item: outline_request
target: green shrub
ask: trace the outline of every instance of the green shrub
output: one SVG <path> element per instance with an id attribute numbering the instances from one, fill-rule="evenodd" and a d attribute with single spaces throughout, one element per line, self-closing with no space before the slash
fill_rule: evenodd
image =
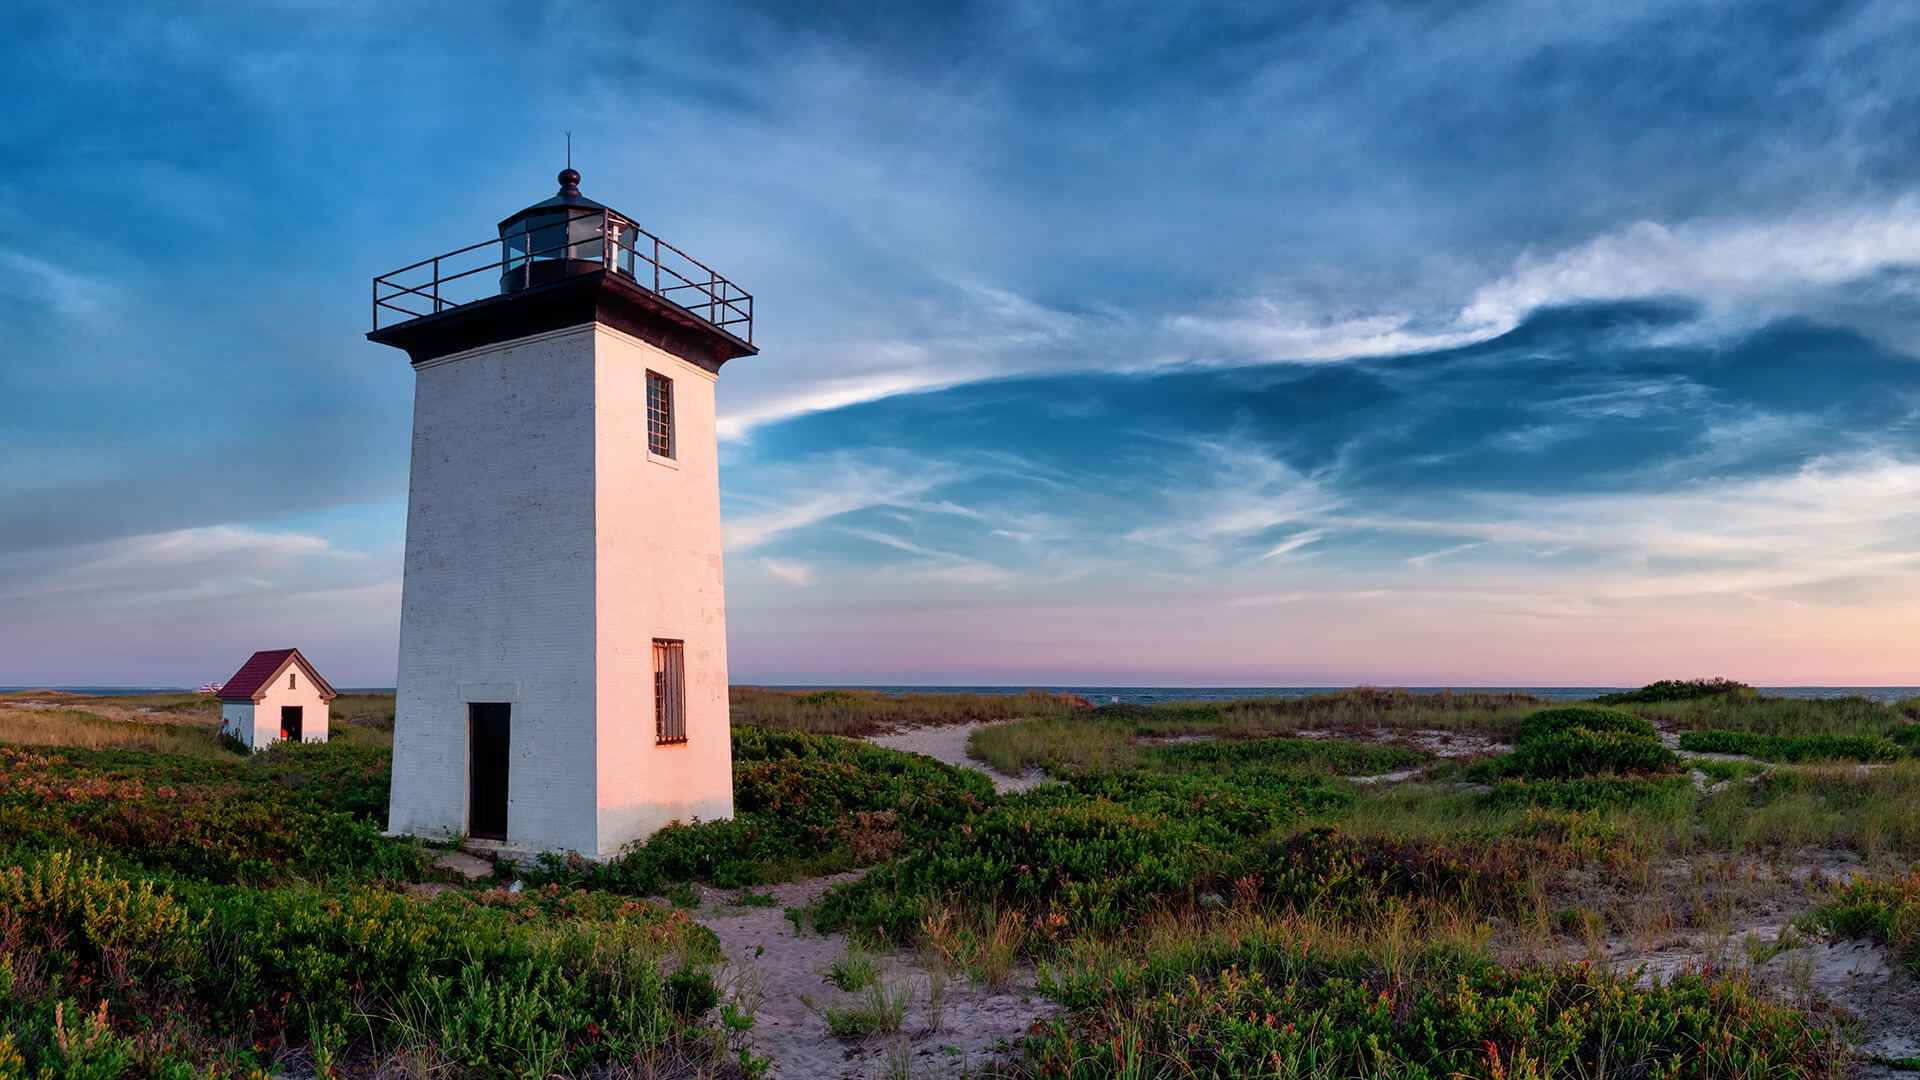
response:
<path id="1" fill-rule="evenodd" d="M 1670 771 L 1678 766 L 1678 758 L 1656 740 L 1643 739 L 1617 732 L 1594 732 L 1577 728 L 1520 743 L 1508 760 L 1511 774 L 1529 778 L 1565 778 L 1607 773 L 1634 774 Z"/>
<path id="2" fill-rule="evenodd" d="M 1444 844 L 1355 835 L 1323 827 L 1256 844 L 1247 860 L 1231 869 L 1261 903 L 1355 919 L 1370 919 L 1397 901 L 1446 899 L 1468 901 L 1495 911 L 1505 910 L 1516 900 L 1526 874 L 1526 856 L 1520 849 L 1468 842 Z"/>
<path id="3" fill-rule="evenodd" d="M 1631 705 L 1632 712 L 1675 729 L 1714 729 L 1748 731 L 1776 735 L 1832 734 L 1881 736 L 1903 725 L 1903 714 L 1888 705 L 1860 695 L 1819 699 L 1729 695 Z"/>
<path id="4" fill-rule="evenodd" d="M 1901 759 L 1906 753 L 1900 744 L 1880 736 L 1816 734 L 1791 736 L 1762 734 L 1742 731 L 1705 730 L 1684 732 L 1680 737 L 1680 749 L 1695 752 L 1736 754 L 1773 762 L 1801 762 L 1826 760 L 1891 761 Z"/>
<path id="5" fill-rule="evenodd" d="M 545 854 L 528 873 L 534 882 L 565 882 L 636 895 L 653 895 L 672 883 L 699 880 L 724 888 L 742 888 L 869 865 L 947 833 L 995 799 L 991 782 L 975 770 L 952 767 L 927 758 L 847 739 L 743 727 L 733 735 L 735 817 L 729 820 L 671 825 L 606 864 Z"/>
<path id="6" fill-rule="evenodd" d="M 816 924 L 824 929 L 854 928 L 900 941 L 913 939 L 932 915 L 954 907 L 991 922 L 997 913 L 1013 912 L 1042 931 L 1026 945 L 1034 951 L 1077 934 L 1113 935 L 1155 910 L 1192 910 L 1203 897 L 1236 894 L 1247 900 L 1298 907 L 1334 905 L 1345 912 L 1431 888 L 1457 897 L 1471 878 L 1476 894 L 1504 895 L 1511 868 L 1454 857 L 1424 846 L 1350 837 L 1322 828 L 1287 837 L 1283 830 L 1307 815 L 1351 804 L 1352 795 L 1308 779 L 1257 776 L 1243 786 L 1203 777 L 1135 772 L 1074 776 L 1065 782 L 1006 799 L 946 837 L 877 868 L 863 879 L 831 890 L 815 908 Z"/>
<path id="7" fill-rule="evenodd" d="M 452 893 L 429 903 L 381 889 L 238 888 L 184 883 L 166 887 L 118 874 L 101 862 L 55 852 L 30 857 L 0 874 L 0 939 L 12 943 L 0 963 L 0 1028 L 13 1032 L 25 1067 L 67 1075 L 96 1075 L 74 1056 L 79 1047 L 110 1076 L 158 1074 L 177 1065 L 221 1060 L 227 1046 L 280 1047 L 313 1043 L 315 1055 L 335 1055 L 355 1039 L 361 1055 L 404 1049 L 426 1054 L 462 1076 L 576 1073 L 598 1062 L 679 1047 L 710 1056 L 718 1050 L 704 1018 L 718 1000 L 709 969 L 719 958 L 713 936 L 678 915 L 613 895 L 550 890 L 518 898 L 495 892 L 480 903 Z"/>
<path id="8" fill-rule="evenodd" d="M 1814 924 L 1837 936 L 1871 940 L 1891 948 L 1916 974 L 1920 974 L 1920 869 L 1902 875 L 1856 880 L 1836 888 L 1834 897 L 1815 911 L 1811 919 Z"/>
<path id="9" fill-rule="evenodd" d="M 705 1015 L 719 1004 L 720 994 L 710 971 L 704 968 L 684 967 L 671 972 L 666 981 L 667 1001 L 674 1012 L 683 1017 L 696 1019 Z"/>
<path id="10" fill-rule="evenodd" d="M 815 923 L 823 929 L 860 928 L 902 941 L 912 939 L 937 905 L 952 903 L 978 908 L 1010 907 L 1059 917 L 1064 928 L 1111 932 L 1136 914 L 1205 885 L 1199 874 L 1207 859 L 1192 824 L 1157 811 L 1141 811 L 1106 798 L 1051 793 L 1047 797 L 1009 800 L 979 816 L 951 837 L 876 868 L 862 880 L 831 890 L 819 905 Z"/>
<path id="11" fill-rule="evenodd" d="M 1426 693 L 1397 689 L 1362 687 L 1300 697 L 1241 698 L 1213 701 L 1183 701 L 1141 705 L 1121 704 L 1100 706 L 1093 715 L 1102 721 L 1130 723 L 1137 735 L 1217 734 L 1249 737 L 1309 729 L 1333 730 L 1418 729 L 1469 730 L 1503 735 L 1511 732 L 1522 715 L 1547 703 L 1544 699 L 1522 693 Z"/>
<path id="12" fill-rule="evenodd" d="M 1645 721 L 1614 709 L 1577 706 L 1542 710 L 1525 718 L 1514 751 L 1499 763 L 1499 770 L 1509 776 L 1533 779 L 1563 779 L 1606 774 L 1650 774 L 1675 771 L 1680 759 L 1661 743 L 1654 728 Z"/>
<path id="13" fill-rule="evenodd" d="M 1430 755 L 1403 747 L 1339 741 L 1330 739 L 1261 738 L 1248 740 L 1225 740 L 1154 747 L 1143 756 L 1142 767 L 1164 771 L 1215 774 L 1254 770 L 1301 771 L 1344 776 L 1375 775 L 1399 770 L 1429 759 Z"/>
<path id="14" fill-rule="evenodd" d="M 1611 732 L 1658 740 L 1658 730 L 1649 722 L 1624 710 L 1586 706 L 1564 706 L 1540 710 L 1527 716 L 1523 721 L 1516 741 L 1521 742 L 1578 729 L 1596 732 Z"/>
<path id="15" fill-rule="evenodd" d="M 366 791 L 346 778 L 363 775 L 368 762 L 355 751 L 333 752 L 317 745 L 313 751 L 279 758 L 277 749 L 247 761 L 223 761 L 129 751 L 19 750 L 0 746 L 0 834 L 22 847 L 45 851 L 72 848 L 187 877 L 219 882 L 265 884 L 297 876 L 390 880 L 414 873 L 424 860 L 413 846 L 382 837 L 378 819 L 353 809 Z M 385 792 L 385 765 L 377 767 L 380 791 Z"/>
<path id="16" fill-rule="evenodd" d="M 1600 696 L 1595 701 L 1606 705 L 1649 704 L 1717 698 L 1752 698 L 1757 696 L 1753 688 L 1743 683 L 1722 678 L 1684 680 L 1661 680 L 1636 690 Z"/>
<path id="17" fill-rule="evenodd" d="M 1606 776 L 1559 780 L 1499 780 L 1482 798 L 1483 805 L 1491 808 L 1534 807 L 1583 812 L 1618 808 L 1680 797 L 1691 797 L 1691 784 L 1688 778 L 1679 776 L 1654 778 Z"/>
<path id="18" fill-rule="evenodd" d="M 1024 1044 L 1026 1073 L 1073 1078 L 1158 1075 L 1188 1077 L 1307 1076 L 1377 1076 L 1408 1080 L 1480 1077 L 1632 1076 L 1719 1078 L 1828 1075 L 1839 1070 L 1846 1053 L 1830 1031 L 1810 1016 L 1770 1004 L 1747 983 L 1683 975 L 1662 985 L 1637 987 L 1631 975 L 1610 975 L 1590 965 L 1512 968 L 1442 950 L 1423 951 L 1410 964 L 1390 971 L 1363 955 L 1326 955 L 1309 949 L 1249 949 L 1230 966 L 1105 1000 L 1046 1026 Z"/>
<path id="19" fill-rule="evenodd" d="M 1766 772 L 1768 766 L 1755 762 L 1724 760 L 1697 759 L 1687 763 L 1693 768 L 1699 771 L 1715 782 L 1721 782 L 1750 779 Z"/>

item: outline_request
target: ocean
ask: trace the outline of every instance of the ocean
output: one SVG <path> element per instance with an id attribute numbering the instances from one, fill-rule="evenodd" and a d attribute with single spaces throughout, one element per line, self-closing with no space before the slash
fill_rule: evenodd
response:
<path id="1" fill-rule="evenodd" d="M 1036 690 L 1077 695 L 1097 704 L 1123 703 L 1142 704 L 1182 700 L 1226 700 L 1260 697 L 1300 697 L 1346 688 L 1340 687 L 1171 687 L 980 685 L 877 686 L 752 684 L 770 689 L 814 690 L 833 689 L 871 690 L 890 694 L 929 693 L 1013 694 Z M 1920 696 L 1920 686 L 1785 686 L 1757 688 L 1766 696 L 1819 699 L 1859 696 L 1885 702 Z M 1521 692 L 1555 700 L 1580 700 L 1633 687 L 1426 687 L 1404 687 L 1415 692 Z M 193 688 L 177 687 L 146 687 L 0 686 L 0 692 L 46 689 L 93 695 L 113 696 L 183 692 Z M 393 693 L 392 687 L 341 688 L 341 693 Z"/>

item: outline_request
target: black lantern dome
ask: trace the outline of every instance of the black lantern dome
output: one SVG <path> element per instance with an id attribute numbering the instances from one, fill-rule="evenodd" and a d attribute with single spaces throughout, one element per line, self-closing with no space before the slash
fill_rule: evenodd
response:
<path id="1" fill-rule="evenodd" d="M 622 236 L 634 227 L 625 217 L 580 193 L 580 173 L 569 166 L 558 174 L 559 190 L 555 196 L 527 207 L 502 220 L 498 226 L 503 249 L 501 281 L 501 293 L 510 293 L 570 276 L 604 269 L 611 263 L 632 272 L 621 252 L 632 243 L 631 236 Z"/>

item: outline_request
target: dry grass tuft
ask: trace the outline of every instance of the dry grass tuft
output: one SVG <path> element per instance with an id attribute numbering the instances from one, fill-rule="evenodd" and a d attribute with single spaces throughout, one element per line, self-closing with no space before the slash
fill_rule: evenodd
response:
<path id="1" fill-rule="evenodd" d="M 19 746 L 68 747 L 88 749 L 137 749 L 163 753 L 207 756 L 223 752 L 213 738 L 216 725 L 187 725 L 174 722 L 140 722 L 109 719 L 89 710 L 70 706 L 20 705 L 0 702 L 0 742 Z"/>

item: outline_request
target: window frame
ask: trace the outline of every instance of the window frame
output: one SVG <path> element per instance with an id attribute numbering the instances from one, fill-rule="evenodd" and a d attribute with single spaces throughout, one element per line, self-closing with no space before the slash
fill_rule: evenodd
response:
<path id="1" fill-rule="evenodd" d="M 672 377 L 648 368 L 645 373 L 646 381 L 647 451 L 649 457 L 664 462 L 677 462 L 677 423 L 674 381 Z M 658 388 L 662 404 L 657 410 L 655 402 L 656 388 Z"/>
<path id="2" fill-rule="evenodd" d="M 656 726 L 656 745 L 685 745 L 688 741 L 686 721 L 685 646 L 684 639 L 653 638 L 654 699 Z"/>

